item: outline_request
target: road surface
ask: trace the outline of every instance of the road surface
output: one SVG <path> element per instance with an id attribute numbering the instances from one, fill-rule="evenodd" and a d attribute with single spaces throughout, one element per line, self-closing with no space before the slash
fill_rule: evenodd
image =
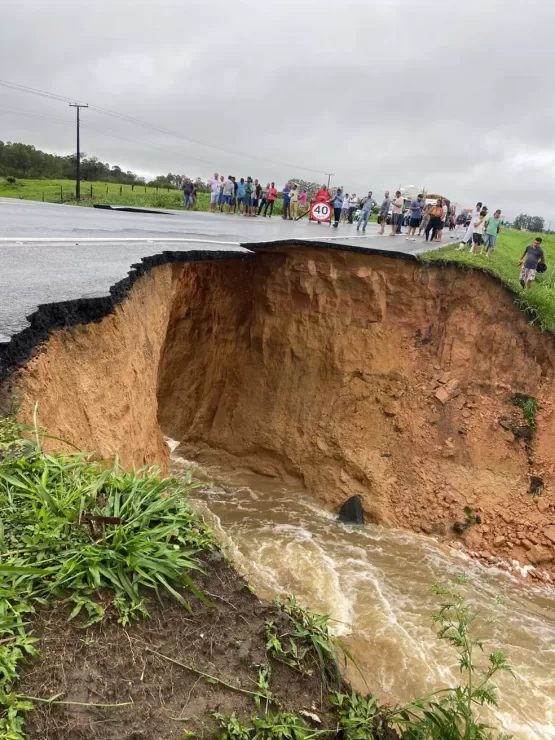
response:
<path id="1" fill-rule="evenodd" d="M 0 274 L 0 343 L 6 343 L 16 334 L 29 327 L 28 317 L 39 305 L 107 296 L 112 286 L 127 276 L 132 266 L 151 256 L 165 252 L 204 252 L 209 259 L 248 254 L 249 244 L 294 239 L 322 242 L 364 250 L 402 251 L 414 255 L 426 248 L 422 240 L 410 242 L 401 237 L 379 236 L 377 224 L 369 224 L 366 235 L 357 234 L 355 225 L 342 224 L 336 229 L 303 220 L 298 222 L 284 221 L 281 217 L 257 218 L 201 212 L 167 211 L 162 214 L 125 212 L 0 198 L 0 248 L 2 259 Z"/>

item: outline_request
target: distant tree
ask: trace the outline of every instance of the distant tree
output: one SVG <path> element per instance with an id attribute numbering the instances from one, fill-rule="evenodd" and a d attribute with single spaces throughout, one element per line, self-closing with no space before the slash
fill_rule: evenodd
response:
<path id="1" fill-rule="evenodd" d="M 55 155 L 43 152 L 30 145 L 20 143 L 0 141 L 0 176 L 28 179 L 74 179 L 76 175 L 76 158 L 74 154 L 66 156 Z M 144 184 L 145 180 L 130 171 L 124 172 L 121 167 L 101 161 L 96 157 L 83 154 L 81 162 L 81 175 L 84 180 L 90 181 L 115 182 L 123 184 Z M 175 187 L 178 176 L 170 174 L 156 178 L 156 183 L 165 187 Z"/>
<path id="2" fill-rule="evenodd" d="M 514 221 L 514 229 L 528 229 L 529 227 L 530 217 L 526 214 L 519 214 Z"/>
<path id="3" fill-rule="evenodd" d="M 293 177 L 288 179 L 288 182 L 295 183 L 297 184 L 301 192 L 305 190 L 310 198 L 319 190 L 322 184 L 316 182 L 308 181 L 298 178 Z"/>
<path id="4" fill-rule="evenodd" d="M 530 231 L 539 232 L 543 232 L 545 224 L 543 217 L 535 216 L 530 219 L 530 223 L 529 227 Z"/>

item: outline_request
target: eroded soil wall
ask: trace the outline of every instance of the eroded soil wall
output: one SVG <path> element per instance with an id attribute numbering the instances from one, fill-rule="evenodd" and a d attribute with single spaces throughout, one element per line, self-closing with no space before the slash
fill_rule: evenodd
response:
<path id="1" fill-rule="evenodd" d="M 290 248 L 259 250 L 252 261 L 222 261 L 160 267 L 136 284 L 127 302 L 99 324 L 56 333 L 18 377 L 23 414 L 29 416 L 34 400 L 40 398 L 40 420 L 53 432 L 107 456 L 118 450 L 125 464 L 168 460 L 160 430 L 183 443 L 182 451 L 205 462 L 215 461 L 300 483 L 329 505 L 336 506 L 353 493 L 361 493 L 370 520 L 447 536 L 454 521 L 464 521 L 463 507 L 468 505 L 483 518 L 465 534 L 470 546 L 486 555 L 492 551 L 551 567 L 553 549 L 548 525 L 553 517 L 554 417 L 551 402 L 555 357 L 553 340 L 531 328 L 502 287 L 484 275 L 377 256 L 328 249 Z M 519 411 L 505 402 L 515 392 L 533 395 L 542 403 L 537 434 L 530 443 L 516 437 L 510 429 L 523 423 Z M 533 499 L 528 492 L 530 474 L 544 478 L 544 494 Z"/>

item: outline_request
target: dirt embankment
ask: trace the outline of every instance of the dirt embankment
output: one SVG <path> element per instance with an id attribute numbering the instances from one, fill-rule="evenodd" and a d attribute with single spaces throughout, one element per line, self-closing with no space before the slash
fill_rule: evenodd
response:
<path id="1" fill-rule="evenodd" d="M 482 519 L 462 534 L 469 548 L 487 558 L 494 554 L 541 566 L 544 576 L 555 567 L 555 489 L 554 412 L 555 342 L 529 325 L 502 287 L 483 274 L 337 250 L 286 247 L 259 250 L 252 261 L 221 261 L 159 267 L 138 281 L 126 302 L 99 324 L 55 333 L 15 381 L 27 418 L 36 399 L 40 400 L 40 419 L 53 433 L 108 456 L 118 450 L 124 463 L 168 462 L 160 430 L 183 442 L 182 451 L 204 462 L 216 460 L 301 484 L 330 506 L 336 506 L 353 493 L 361 494 L 369 520 L 452 538 L 453 523 L 466 524 L 465 505 Z M 536 434 L 529 440 L 520 409 L 506 402 L 516 392 L 536 397 L 541 405 Z M 530 495 L 530 475 L 543 479 L 542 495 Z"/>

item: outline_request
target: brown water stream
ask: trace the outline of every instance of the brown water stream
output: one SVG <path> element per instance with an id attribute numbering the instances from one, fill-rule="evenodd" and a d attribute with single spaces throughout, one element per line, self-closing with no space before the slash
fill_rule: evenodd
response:
<path id="1" fill-rule="evenodd" d="M 492 623 L 481 623 L 490 648 L 504 650 L 517 676 L 502 675 L 499 680 L 500 704 L 492 718 L 497 726 L 523 740 L 555 738 L 555 595 L 522 584 L 499 570 L 488 569 L 424 537 L 412 533 L 369 525 L 363 529 L 337 524 L 334 515 L 303 494 L 259 478 L 240 479 L 213 469 L 204 472 L 213 482 L 194 492 L 194 504 L 208 517 L 231 556 L 261 597 L 270 599 L 283 592 L 294 593 L 302 603 L 337 620 L 334 628 L 347 639 L 369 686 L 390 703 L 404 702 L 435 688 L 456 684 L 459 673 L 456 655 L 448 645 L 436 638 L 429 617 L 438 604 L 429 587 L 439 580 L 453 583 L 461 573 L 470 579 L 464 588 L 470 602 L 478 611 L 493 618 Z M 190 464 L 175 458 L 174 470 L 177 474 Z"/>

